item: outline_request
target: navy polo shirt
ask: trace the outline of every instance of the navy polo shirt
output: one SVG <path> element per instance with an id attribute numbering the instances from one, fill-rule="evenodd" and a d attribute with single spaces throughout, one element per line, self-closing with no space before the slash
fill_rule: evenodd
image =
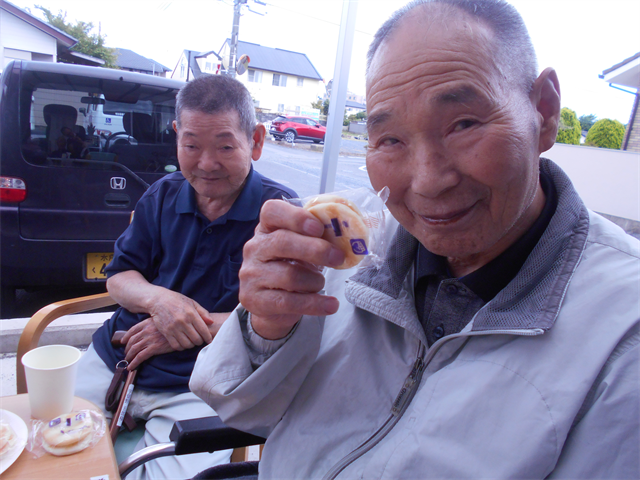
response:
<path id="1" fill-rule="evenodd" d="M 142 274 L 149 282 L 181 293 L 197 302 L 210 312 L 230 312 L 237 306 L 239 285 L 238 273 L 242 262 L 242 247 L 254 234 L 262 204 L 269 199 L 294 198 L 298 196 L 294 191 L 263 176 L 251 168 L 244 188 L 228 212 L 212 222 L 199 212 L 196 202 L 195 191 L 180 172 L 169 174 L 153 184 L 136 205 L 134 219 L 115 244 L 114 258 L 106 270 L 108 278 L 122 271 L 136 270 Z M 154 356 L 138 368 L 136 386 L 147 391 L 166 392 L 187 392 L 189 379 L 196 359 L 203 345 L 192 349 Z M 93 334 L 94 349 L 112 371 L 118 362 L 124 359 L 124 348 L 114 348 L 110 341 L 115 331 L 126 330 L 149 316 L 146 314 L 134 314 L 121 307 Z"/>

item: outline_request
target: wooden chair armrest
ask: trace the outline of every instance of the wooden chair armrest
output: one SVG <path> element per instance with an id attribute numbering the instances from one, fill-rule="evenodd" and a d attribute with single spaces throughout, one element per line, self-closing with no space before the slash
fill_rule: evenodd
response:
<path id="1" fill-rule="evenodd" d="M 32 349 L 37 347 L 42 333 L 47 326 L 54 320 L 62 316 L 96 309 L 112 305 L 116 303 L 107 293 L 93 295 L 55 302 L 42 308 L 31 317 L 24 329 L 20 337 L 17 351 L 16 366 L 16 371 L 17 393 L 19 394 L 27 392 L 24 368 L 21 362 L 23 355 Z"/>

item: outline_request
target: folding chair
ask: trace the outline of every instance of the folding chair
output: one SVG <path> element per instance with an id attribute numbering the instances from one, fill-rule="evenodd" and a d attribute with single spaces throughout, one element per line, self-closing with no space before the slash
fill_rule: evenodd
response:
<path id="1" fill-rule="evenodd" d="M 61 316 L 93 310 L 117 304 L 107 293 L 93 295 L 55 302 L 42 308 L 31 317 L 24 329 L 20 337 L 17 351 L 16 368 L 17 394 L 26 393 L 27 389 L 24 368 L 21 362 L 22 357 L 29 351 L 37 347 L 41 336 L 46 327 L 53 321 Z"/>

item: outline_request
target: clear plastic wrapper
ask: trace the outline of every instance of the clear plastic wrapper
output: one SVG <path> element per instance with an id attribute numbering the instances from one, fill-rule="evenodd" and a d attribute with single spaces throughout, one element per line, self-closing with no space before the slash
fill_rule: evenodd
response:
<path id="1" fill-rule="evenodd" d="M 287 199 L 289 203 L 307 209 L 323 222 L 325 229 L 324 238 L 343 250 L 346 257 L 345 264 L 335 268 L 344 269 L 356 266 L 379 265 L 383 263 L 386 249 L 385 242 L 385 204 L 389 195 L 389 190 L 385 186 L 379 193 L 369 188 L 362 187 L 357 189 L 340 191 L 310 196 L 300 199 Z"/>
<path id="2" fill-rule="evenodd" d="M 80 410 L 59 416 L 48 422 L 39 420 L 32 420 L 26 448 L 37 458 L 47 453 L 56 456 L 64 456 L 74 454 L 96 445 L 106 430 L 105 420 L 101 413 L 91 410 Z"/>

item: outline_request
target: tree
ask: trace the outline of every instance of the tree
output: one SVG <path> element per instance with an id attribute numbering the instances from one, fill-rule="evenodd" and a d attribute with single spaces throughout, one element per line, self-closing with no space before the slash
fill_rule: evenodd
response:
<path id="1" fill-rule="evenodd" d="M 579 117 L 579 121 L 581 126 L 581 129 L 588 132 L 593 125 L 596 121 L 597 117 L 593 114 L 588 114 L 590 115 L 583 115 Z"/>
<path id="2" fill-rule="evenodd" d="M 322 99 L 318 98 L 317 102 L 312 102 L 311 104 L 312 108 L 314 108 L 320 110 L 320 114 L 323 115 L 328 115 L 329 107 L 329 99 L 325 99 L 323 103 Z"/>
<path id="3" fill-rule="evenodd" d="M 592 146 L 596 146 L 600 148 L 620 149 L 625 132 L 625 126 L 616 120 L 606 119 L 596 121 L 589 131 L 586 138 L 586 144 Z"/>
<path id="4" fill-rule="evenodd" d="M 113 68 L 118 68 L 116 64 L 116 52 L 114 48 L 104 46 L 106 35 L 94 34 L 91 33 L 94 27 L 93 23 L 89 22 L 76 21 L 74 25 L 66 21 L 66 13 L 61 10 L 55 15 L 48 9 L 42 6 L 35 5 L 35 8 L 42 11 L 48 23 L 55 27 L 76 38 L 78 42 L 71 50 L 88 55 L 99 58 L 105 61 L 104 67 Z"/>
<path id="5" fill-rule="evenodd" d="M 364 120 L 366 120 L 366 112 L 360 111 L 355 114 L 349 115 L 348 118 L 349 122 L 356 122 Z"/>
<path id="6" fill-rule="evenodd" d="M 575 111 L 565 107 L 561 111 L 560 123 L 556 140 L 556 143 L 570 144 L 579 145 L 581 136 L 581 127 L 576 114 Z"/>

